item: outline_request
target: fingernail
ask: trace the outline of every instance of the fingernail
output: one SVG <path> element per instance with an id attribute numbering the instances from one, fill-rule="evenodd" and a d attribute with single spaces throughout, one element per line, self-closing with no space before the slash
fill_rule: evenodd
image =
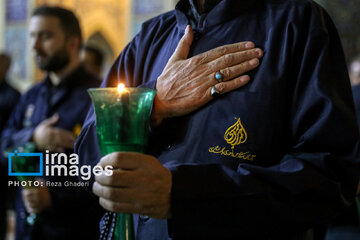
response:
<path id="1" fill-rule="evenodd" d="M 250 79 L 249 75 L 245 75 L 240 78 L 240 79 L 242 82 L 246 82 L 250 80 Z"/>
<path id="2" fill-rule="evenodd" d="M 245 44 L 245 47 L 248 48 L 253 48 L 254 47 L 254 43 L 250 42 L 249 42 Z"/>
<path id="3" fill-rule="evenodd" d="M 261 49 L 257 49 L 256 52 L 258 57 L 262 57 L 263 53 Z"/>
<path id="4" fill-rule="evenodd" d="M 255 59 L 250 60 L 250 64 L 255 66 L 256 65 L 260 62 L 259 61 L 256 57 Z"/>

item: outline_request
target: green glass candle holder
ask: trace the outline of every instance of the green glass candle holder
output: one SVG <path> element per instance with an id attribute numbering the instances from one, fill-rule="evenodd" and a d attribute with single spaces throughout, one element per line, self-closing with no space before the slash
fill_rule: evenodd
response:
<path id="1" fill-rule="evenodd" d="M 151 109 L 156 90 L 143 88 L 126 88 L 120 91 L 116 88 L 96 88 L 88 90 L 94 106 L 96 118 L 96 124 L 98 141 L 102 154 L 106 155 L 113 152 L 144 152 L 147 144 Z M 128 240 L 133 240 L 134 238 L 132 218 L 131 214 L 118 213 L 115 228 L 115 239 Z"/>

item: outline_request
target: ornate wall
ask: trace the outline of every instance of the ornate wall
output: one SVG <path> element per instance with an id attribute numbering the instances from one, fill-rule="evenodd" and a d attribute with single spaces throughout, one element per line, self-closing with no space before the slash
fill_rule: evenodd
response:
<path id="1" fill-rule="evenodd" d="M 36 5 L 47 4 L 53 4 L 60 5 L 73 10 L 80 19 L 83 32 L 84 39 L 87 39 L 91 36 L 99 32 L 111 46 L 115 55 L 117 55 L 129 40 L 130 30 L 130 26 L 129 22 L 130 18 L 131 6 L 130 0 L 97 0 L 99 1 L 91 0 L 36 0 Z"/>
<path id="2" fill-rule="evenodd" d="M 174 8 L 174 6 L 177 0 L 73 0 L 0 0 L 0 50 L 5 49 L 12 57 L 14 61 L 10 73 L 10 77 L 13 85 L 21 91 L 26 91 L 33 83 L 38 81 L 42 78 L 42 74 L 36 67 L 33 60 L 33 55 L 29 43 L 27 28 L 33 9 L 41 4 L 57 5 L 65 7 L 75 12 L 80 21 L 85 42 L 100 48 L 105 55 L 105 65 L 103 69 L 103 76 L 107 72 L 115 57 L 116 58 L 123 48 L 139 30 L 142 22 L 156 15 Z"/>

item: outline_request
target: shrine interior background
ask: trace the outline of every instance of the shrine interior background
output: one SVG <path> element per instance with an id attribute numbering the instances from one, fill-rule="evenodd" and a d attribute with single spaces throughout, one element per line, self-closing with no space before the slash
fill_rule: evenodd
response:
<path id="1" fill-rule="evenodd" d="M 11 84 L 23 92 L 27 90 L 30 86 L 42 78 L 42 73 L 37 69 L 33 60 L 33 55 L 29 45 L 29 41 L 27 28 L 32 10 L 36 7 L 43 4 L 54 4 L 66 7 L 74 11 L 79 18 L 82 29 L 85 42 L 90 45 L 95 46 L 101 49 L 105 56 L 105 64 L 103 68 L 103 75 L 105 75 L 114 59 L 120 53 L 122 49 L 140 29 L 142 22 L 156 15 L 173 9 L 178 0 L 63 0 L 0 0 L 0 51 L 5 51 L 12 56 L 12 66 L 9 74 L 11 79 Z M 358 25 L 360 22 L 360 6 L 357 0 L 316 0 L 326 9 L 332 17 L 339 31 L 341 37 L 348 62 L 357 55 L 360 55 L 360 29 Z"/>
<path id="2" fill-rule="evenodd" d="M 62 6 L 74 11 L 80 21 L 84 40 L 86 44 L 99 48 L 105 56 L 105 62 L 102 75 L 104 76 L 114 60 L 125 46 L 140 29 L 142 22 L 150 18 L 159 14 L 173 9 L 177 1 L 175 0 L 148 0 L 144 1 L 140 0 L 0 0 L 0 51 L 4 51 L 11 55 L 12 59 L 12 65 L 9 73 L 9 77 L 13 86 L 23 92 L 27 90 L 33 84 L 42 78 L 42 73 L 37 69 L 35 65 L 31 48 L 29 45 L 29 38 L 27 28 L 33 9 L 43 4 L 56 5 Z"/>

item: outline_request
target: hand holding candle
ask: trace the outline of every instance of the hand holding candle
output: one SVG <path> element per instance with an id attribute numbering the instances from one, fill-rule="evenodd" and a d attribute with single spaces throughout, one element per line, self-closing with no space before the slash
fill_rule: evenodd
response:
<path id="1" fill-rule="evenodd" d="M 96 178 L 93 188 L 94 193 L 100 197 L 100 204 L 106 209 L 111 211 L 120 212 L 117 217 L 115 229 L 115 239 L 128 240 L 133 239 L 132 217 L 129 213 L 139 213 L 148 211 L 138 211 L 149 204 L 138 200 L 140 198 L 144 200 L 148 197 L 148 192 L 144 191 L 140 193 L 146 186 L 145 181 L 155 180 L 143 171 L 149 166 L 141 163 L 144 155 L 139 153 L 131 153 L 134 155 L 127 155 L 131 152 L 145 152 L 151 109 L 156 90 L 139 88 L 125 88 L 124 85 L 119 85 L 118 88 L 108 88 L 90 89 L 88 90 L 94 105 L 95 111 L 98 140 L 101 152 L 104 157 L 99 164 L 109 165 L 113 165 L 114 171 L 112 176 Z M 155 163 L 150 164 L 150 159 L 155 159 L 147 155 L 143 163 L 149 163 L 152 167 Z M 150 175 L 157 176 L 157 171 L 153 171 Z M 151 204 L 149 208 L 154 208 Z"/>
<path id="2" fill-rule="evenodd" d="M 102 166 L 112 165 L 115 169 L 112 176 L 97 176 L 96 181 L 93 186 L 93 192 L 100 197 L 100 204 L 107 210 L 115 212 L 134 213 L 146 215 L 150 217 L 162 219 L 170 217 L 170 195 L 172 183 L 172 179 L 170 171 L 161 165 L 156 158 L 145 154 L 130 152 L 114 152 L 102 158 L 99 165 Z"/>

